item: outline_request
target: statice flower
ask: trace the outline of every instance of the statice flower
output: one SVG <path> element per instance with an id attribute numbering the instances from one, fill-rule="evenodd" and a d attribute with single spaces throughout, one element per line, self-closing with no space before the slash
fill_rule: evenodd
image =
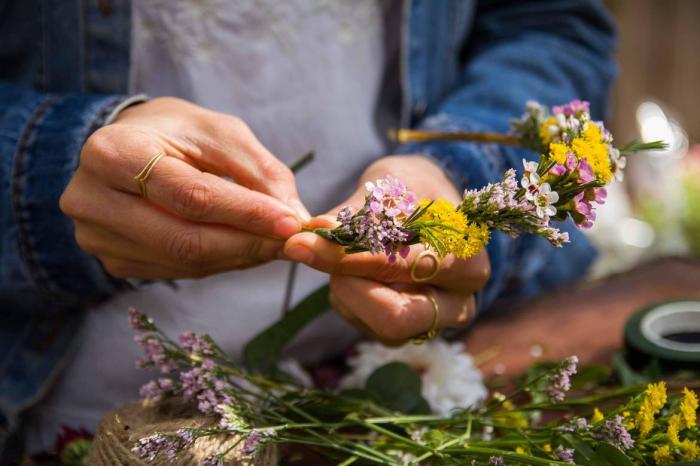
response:
<path id="1" fill-rule="evenodd" d="M 562 401 L 565 397 L 565 393 L 571 389 L 571 383 L 570 379 L 577 371 L 578 358 L 574 355 L 564 360 L 556 370 L 551 373 L 548 379 L 547 393 L 552 401 Z"/>
<path id="2" fill-rule="evenodd" d="M 137 362 L 137 367 L 149 367 L 154 366 L 159 368 L 162 373 L 171 373 L 176 367 L 174 362 L 168 354 L 162 342 L 157 336 L 150 334 L 146 334 L 144 335 L 136 335 L 134 338 L 135 342 L 141 346 L 145 353 L 144 358 L 139 359 Z"/>
<path id="3" fill-rule="evenodd" d="M 622 451 L 626 451 L 634 446 L 634 441 L 625 426 L 624 418 L 625 417 L 618 415 L 613 418 L 604 422 L 600 431 L 598 437 L 614 445 Z"/>
<path id="4" fill-rule="evenodd" d="M 206 414 L 217 412 L 219 406 L 227 404 L 229 398 L 225 392 L 231 388 L 230 383 L 224 379 L 216 376 L 205 363 L 200 367 L 195 367 L 189 370 L 180 373 L 180 380 L 182 388 L 183 397 L 187 400 L 193 400 L 197 401 L 199 410 Z"/>
<path id="5" fill-rule="evenodd" d="M 143 314 L 133 307 L 128 307 L 128 313 L 130 325 L 134 330 L 141 331 L 151 331 L 155 329 L 155 326 L 152 320 Z"/>
<path id="6" fill-rule="evenodd" d="M 179 436 L 169 436 L 161 433 L 157 433 L 146 437 L 142 438 L 137 441 L 135 446 L 131 450 L 136 456 L 149 462 L 154 461 L 157 455 L 163 451 L 168 460 L 175 460 L 177 453 L 184 445 L 184 440 Z"/>
<path id="7" fill-rule="evenodd" d="M 185 351 L 193 355 L 210 356 L 213 354 L 213 348 L 211 343 L 204 336 L 198 335 L 192 332 L 183 332 L 178 337 L 180 343 Z"/>
<path id="8" fill-rule="evenodd" d="M 575 449 L 565 448 L 560 445 L 554 452 L 556 456 L 558 461 L 570 463 L 575 463 L 574 458 Z"/>
<path id="9" fill-rule="evenodd" d="M 150 401 L 158 401 L 162 399 L 164 395 L 171 394 L 176 390 L 176 386 L 172 379 L 166 378 L 159 378 L 159 379 L 151 381 L 143 385 L 140 390 L 140 396 Z"/>
<path id="10" fill-rule="evenodd" d="M 365 204 L 357 213 L 353 213 L 351 207 L 344 207 L 339 212 L 337 218 L 341 225 L 339 231 L 333 231 L 329 232 L 330 237 L 345 245 L 357 250 L 367 250 L 374 254 L 386 253 L 392 263 L 396 260 L 397 254 L 403 257 L 407 256 L 409 250 L 405 243 L 415 235 L 404 228 L 404 222 L 415 212 L 417 199 L 414 193 L 407 190 L 405 184 L 388 174 L 385 178 L 377 180 L 376 183 L 367 182 L 365 186 L 368 193 L 365 199 Z"/>
<path id="11" fill-rule="evenodd" d="M 491 456 L 489 459 L 488 466 L 505 466 L 505 463 L 503 458 L 499 456 Z"/>
<path id="12" fill-rule="evenodd" d="M 576 417 L 570 421 L 559 428 L 560 431 L 573 433 L 576 432 L 588 431 L 590 428 L 590 426 L 585 418 L 580 417 Z"/>

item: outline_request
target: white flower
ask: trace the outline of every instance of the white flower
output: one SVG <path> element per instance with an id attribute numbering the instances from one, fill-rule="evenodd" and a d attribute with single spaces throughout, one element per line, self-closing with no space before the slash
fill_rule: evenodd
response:
<path id="1" fill-rule="evenodd" d="M 530 192 L 537 192 L 540 181 L 540 177 L 537 173 L 538 163 L 533 161 L 528 161 L 525 159 L 523 159 L 524 174 L 521 180 L 521 185 L 526 191 L 526 195 Z"/>
<path id="2" fill-rule="evenodd" d="M 464 352 L 463 344 L 459 343 L 450 344 L 439 338 L 420 345 L 409 344 L 396 348 L 388 348 L 376 342 L 365 342 L 358 345 L 358 353 L 347 361 L 352 371 L 340 381 L 341 388 L 358 388 L 363 387 L 367 379 L 374 370 L 390 362 L 404 362 L 419 372 L 422 380 L 422 394 L 435 413 L 446 416 L 454 409 L 461 409 L 476 405 L 488 395 L 480 373 L 473 364 L 471 356 Z"/>
<path id="3" fill-rule="evenodd" d="M 611 170 L 613 174 L 615 179 L 620 182 L 624 180 L 624 174 L 623 169 L 625 168 L 627 161 L 626 157 L 620 155 L 619 150 L 611 146 L 608 146 L 608 150 L 610 158 L 611 166 Z"/>
<path id="4" fill-rule="evenodd" d="M 552 191 L 549 183 L 543 183 L 539 188 L 538 192 L 532 196 L 532 200 L 535 206 L 537 216 L 541 218 L 550 217 L 556 214 L 557 208 L 551 204 L 555 203 L 559 200 L 559 196 L 556 191 Z"/>

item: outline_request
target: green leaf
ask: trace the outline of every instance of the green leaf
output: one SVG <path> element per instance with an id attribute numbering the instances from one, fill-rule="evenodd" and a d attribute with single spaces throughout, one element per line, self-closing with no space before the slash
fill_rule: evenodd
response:
<path id="1" fill-rule="evenodd" d="M 632 463 L 628 456 L 616 447 L 608 443 L 602 443 L 597 446 L 593 464 L 603 466 L 632 466 Z"/>
<path id="2" fill-rule="evenodd" d="M 247 370 L 268 373 L 273 371 L 284 347 L 309 323 L 330 309 L 329 294 L 329 286 L 325 285 L 304 298 L 298 305 L 289 311 L 279 320 L 251 339 L 245 346 L 243 352 L 244 363 Z"/>
<path id="3" fill-rule="evenodd" d="M 406 413 L 410 413 L 415 408 L 420 407 L 421 401 L 421 382 L 420 375 L 405 363 L 397 362 L 391 362 L 375 370 L 368 378 L 365 388 L 369 391 L 373 393 L 381 405 L 389 409 Z"/>
<path id="4" fill-rule="evenodd" d="M 668 148 L 668 144 L 666 142 L 658 140 L 658 141 L 647 142 L 645 143 L 638 140 L 633 140 L 625 145 L 619 149 L 621 155 L 630 155 L 640 151 L 659 150 L 663 150 Z"/>

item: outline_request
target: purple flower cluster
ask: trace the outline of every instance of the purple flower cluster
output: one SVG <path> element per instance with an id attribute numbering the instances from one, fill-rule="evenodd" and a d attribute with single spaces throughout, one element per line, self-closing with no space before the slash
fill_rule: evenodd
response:
<path id="1" fill-rule="evenodd" d="M 190 354 L 202 356 L 210 356 L 214 354 L 213 347 L 206 337 L 194 333 L 194 332 L 189 331 L 181 333 L 178 337 L 180 343 L 184 350 Z"/>
<path id="2" fill-rule="evenodd" d="M 412 238 L 412 233 L 403 228 L 403 223 L 416 209 L 416 197 L 414 193 L 407 190 L 405 184 L 396 178 L 388 175 L 384 178 L 377 180 L 376 183 L 366 182 L 365 187 L 368 193 L 365 199 L 365 205 L 354 215 L 350 207 L 343 207 L 338 214 L 337 219 L 340 223 L 343 233 L 354 238 L 354 246 L 368 250 L 373 254 L 386 253 L 390 263 L 395 262 L 398 255 L 405 258 L 408 254 L 409 248 L 404 243 Z"/>
<path id="3" fill-rule="evenodd" d="M 623 451 L 630 449 L 634 446 L 634 441 L 625 426 L 623 416 L 618 415 L 613 418 L 604 422 L 601 428 L 598 437 L 612 444 Z"/>
<path id="4" fill-rule="evenodd" d="M 172 379 L 166 378 L 159 378 L 159 379 L 151 381 L 143 385 L 140 390 L 140 396 L 150 401 L 158 401 L 162 399 L 164 395 L 170 394 L 175 392 L 176 386 Z"/>
<path id="5" fill-rule="evenodd" d="M 177 456 L 178 451 L 192 445 L 194 441 L 194 436 L 191 430 L 187 429 L 180 429 L 173 435 L 169 435 L 158 433 L 139 439 L 131 450 L 136 456 L 149 462 L 153 461 L 159 453 L 163 452 L 168 460 L 174 460 Z"/>
<path id="6" fill-rule="evenodd" d="M 142 347 L 145 354 L 144 358 L 137 360 L 137 367 L 149 367 L 153 366 L 159 368 L 162 373 L 169 373 L 176 369 L 176 365 L 172 358 L 168 355 L 166 350 L 161 340 L 156 336 L 152 334 L 143 334 L 134 336 L 134 341 Z"/>
<path id="7" fill-rule="evenodd" d="M 561 114 L 568 116 L 577 116 L 584 112 L 589 114 L 590 110 L 590 106 L 589 102 L 576 99 L 569 103 L 559 106 L 552 106 L 552 113 L 556 115 Z"/>
<path id="8" fill-rule="evenodd" d="M 128 313 L 130 325 L 134 330 L 141 331 L 151 331 L 155 330 L 155 326 L 152 320 L 140 312 L 134 307 L 128 307 Z"/>
<path id="9" fill-rule="evenodd" d="M 573 432 L 589 431 L 590 427 L 587 420 L 585 418 L 577 417 L 570 421 L 559 428 L 561 431 L 566 432 L 575 433 Z"/>
<path id="10" fill-rule="evenodd" d="M 218 376 L 215 370 L 215 363 L 210 359 L 204 359 L 200 365 L 180 373 L 180 380 L 183 397 L 187 400 L 193 400 L 197 401 L 199 410 L 206 414 L 219 412 L 219 406 L 227 404 L 231 402 L 230 397 L 225 392 L 231 388 L 231 384 L 225 379 Z"/>
<path id="11" fill-rule="evenodd" d="M 503 458 L 499 456 L 491 456 L 488 462 L 488 466 L 505 466 L 505 463 Z"/>
<path id="12" fill-rule="evenodd" d="M 575 449 L 565 448 L 560 445 L 554 452 L 558 461 L 560 461 L 575 464 L 574 457 Z"/>
<path id="13" fill-rule="evenodd" d="M 578 358 L 574 355 L 567 358 L 560 365 L 549 377 L 547 391 L 549 396 L 552 401 L 562 401 L 565 397 L 565 393 L 571 389 L 571 383 L 570 379 L 577 371 Z"/>

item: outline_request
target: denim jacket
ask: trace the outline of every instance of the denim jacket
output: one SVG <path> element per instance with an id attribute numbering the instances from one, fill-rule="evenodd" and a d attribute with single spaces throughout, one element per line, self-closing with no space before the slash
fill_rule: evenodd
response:
<path id="1" fill-rule="evenodd" d="M 73 345 L 85 308 L 122 290 L 127 284 L 107 275 L 95 258 L 77 248 L 72 223 L 58 208 L 58 199 L 75 170 L 83 141 L 128 101 L 130 22 L 130 0 L 0 0 L 0 448 L 16 424 L 23 409 L 37 401 L 55 378 Z M 520 116 L 528 99 L 550 105 L 578 98 L 590 100 L 594 118 L 601 118 L 615 69 L 611 58 L 615 43 L 614 27 L 599 1 L 593 0 L 406 0 L 403 11 L 401 80 L 403 96 L 401 112 L 403 125 L 433 129 L 508 131 L 510 118 Z M 508 300 L 534 295 L 583 275 L 596 253 L 582 234 L 567 223 L 572 242 L 557 250 L 543 240 L 529 235 L 514 239 L 495 233 L 488 247 L 493 276 L 478 297 L 480 311 Z M 517 148 L 466 143 L 420 143 L 398 148 L 401 153 L 426 153 L 440 163 L 458 186 L 473 189 L 498 180 L 509 167 L 519 168 L 522 158 L 534 159 L 536 154 Z"/>

